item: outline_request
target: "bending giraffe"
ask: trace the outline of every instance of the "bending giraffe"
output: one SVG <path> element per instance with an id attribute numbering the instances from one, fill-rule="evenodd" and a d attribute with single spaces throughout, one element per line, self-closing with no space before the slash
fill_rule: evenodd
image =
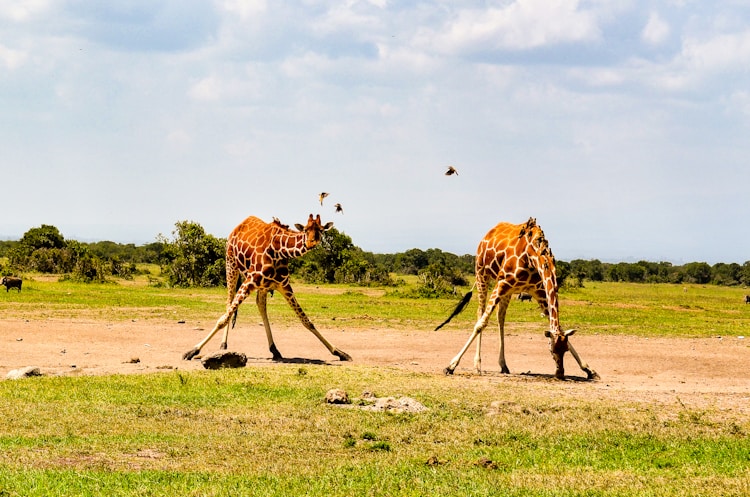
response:
<path id="1" fill-rule="evenodd" d="M 227 240 L 226 259 L 226 271 L 228 295 L 226 311 L 218 320 L 209 334 L 192 349 L 183 355 L 183 359 L 189 360 L 196 356 L 211 338 L 221 329 L 225 329 L 220 346 L 222 350 L 227 349 L 229 321 L 236 319 L 237 308 L 253 290 L 257 291 L 256 302 L 262 318 L 271 352 L 275 361 L 283 358 L 274 343 L 266 308 L 266 299 L 269 291 L 279 291 L 285 298 L 305 327 L 315 335 L 332 354 L 343 360 L 350 361 L 351 357 L 331 344 L 320 334 L 299 305 L 295 297 L 289 280 L 288 261 L 304 254 L 318 244 L 324 231 L 330 229 L 333 223 L 322 224 L 319 214 L 314 219 L 311 213 L 306 225 L 296 224 L 297 231 L 290 230 L 276 219 L 270 224 L 252 216 L 247 218 L 231 232 Z M 236 287 L 240 273 L 243 278 L 242 285 Z"/>
<path id="2" fill-rule="evenodd" d="M 582 360 L 568 339 L 576 330 L 562 331 L 559 321 L 557 286 L 555 260 L 542 230 L 531 217 L 525 224 L 500 223 L 490 230 L 479 243 L 475 262 L 476 286 L 479 304 L 477 313 L 478 319 L 469 340 L 444 371 L 451 375 L 472 342 L 478 339 L 474 364 L 477 371 L 481 373 L 481 334 L 494 310 L 498 309 L 499 338 L 500 342 L 499 363 L 502 373 L 509 373 L 504 353 L 504 325 L 507 308 L 514 293 L 524 292 L 530 294 L 540 306 L 544 315 L 549 318 L 549 328 L 545 333 L 549 340 L 549 348 L 556 365 L 556 378 L 564 379 L 564 354 L 569 350 L 589 379 L 597 379 L 599 375 Z M 452 316 L 437 328 L 441 327 L 462 310 L 471 296 L 469 292 Z M 493 280 L 497 281 L 488 299 L 488 285 Z"/>

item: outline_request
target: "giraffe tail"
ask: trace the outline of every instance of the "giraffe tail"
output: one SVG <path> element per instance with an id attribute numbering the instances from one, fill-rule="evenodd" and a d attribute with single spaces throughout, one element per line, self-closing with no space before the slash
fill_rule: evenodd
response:
<path id="1" fill-rule="evenodd" d="M 433 330 L 437 331 L 452 320 L 452 318 L 456 316 L 462 312 L 471 300 L 473 293 L 473 287 L 462 299 L 456 307 L 450 316 L 442 323 Z"/>

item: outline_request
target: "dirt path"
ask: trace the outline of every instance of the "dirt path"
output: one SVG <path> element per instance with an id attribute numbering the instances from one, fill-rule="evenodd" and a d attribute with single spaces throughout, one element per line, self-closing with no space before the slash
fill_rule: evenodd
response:
<path id="1" fill-rule="evenodd" d="M 736 336 L 699 339 L 651 339 L 615 336 L 591 336 L 580 334 L 571 339 L 582 358 L 602 376 L 599 382 L 587 382 L 591 394 L 660 401 L 675 400 L 750 413 L 750 338 Z M 208 323 L 157 323 L 144 321 L 128 322 L 0 320 L 0 341 L 4 352 L 0 358 L 0 378 L 4 378 L 8 371 L 25 366 L 38 366 L 45 375 L 139 373 L 172 370 L 201 370 L 200 361 L 183 361 L 180 356 L 206 335 Z M 439 374 L 468 339 L 468 331 L 411 331 L 384 329 L 329 330 L 322 332 L 332 343 L 352 356 L 354 364 L 392 367 Z M 511 331 L 506 340 L 506 358 L 513 375 L 500 375 L 497 363 L 497 333 L 493 330 L 486 335 L 483 344 L 483 376 L 490 381 L 551 381 L 554 365 L 547 349 L 547 341 L 541 333 L 528 331 L 511 324 Z M 277 325 L 273 330 L 277 346 L 284 356 L 341 365 L 312 335 L 300 326 L 285 328 Z M 248 365 L 272 364 L 262 325 L 239 324 L 229 338 L 230 350 L 244 352 L 249 358 Z M 473 375 L 473 346 L 456 369 L 456 376 Z M 566 355 L 566 372 L 572 380 L 585 378 L 571 356 Z M 215 338 L 203 350 L 208 354 L 217 351 L 219 338 Z M 570 380 L 569 385 L 581 384 Z"/>

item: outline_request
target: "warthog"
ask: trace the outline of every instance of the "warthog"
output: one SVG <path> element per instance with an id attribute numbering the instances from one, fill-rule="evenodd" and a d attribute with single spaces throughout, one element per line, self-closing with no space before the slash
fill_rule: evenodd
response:
<path id="1" fill-rule="evenodd" d="M 17 288 L 19 293 L 22 288 L 22 280 L 21 278 L 5 276 L 0 283 L 6 287 L 6 293 L 11 288 Z"/>
<path id="2" fill-rule="evenodd" d="M 750 304 L 750 295 L 746 295 L 745 298 L 745 302 L 746 304 Z"/>
<path id="3" fill-rule="evenodd" d="M 526 293 L 519 293 L 517 298 L 521 301 L 530 301 L 532 300 L 532 296 L 530 294 Z"/>

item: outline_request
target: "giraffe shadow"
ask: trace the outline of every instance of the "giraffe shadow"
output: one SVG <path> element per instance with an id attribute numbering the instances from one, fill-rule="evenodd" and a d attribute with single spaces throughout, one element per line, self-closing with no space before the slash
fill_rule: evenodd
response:
<path id="1" fill-rule="evenodd" d="M 557 378 L 554 374 L 534 373 L 530 372 L 523 372 L 518 374 L 518 376 L 522 377 L 545 380 L 548 381 L 569 381 L 574 382 L 587 383 L 594 382 L 594 380 L 587 377 L 579 376 L 566 375 L 562 380 Z"/>
<path id="2" fill-rule="evenodd" d="M 256 357 L 252 358 L 248 357 L 248 362 L 259 363 L 270 363 L 293 364 L 321 365 L 330 365 L 329 363 L 323 360 L 317 359 L 313 359 L 297 357 L 276 359 L 270 358 L 262 358 Z"/>
<path id="3" fill-rule="evenodd" d="M 318 359 L 312 359 L 304 358 L 295 357 L 291 358 L 272 359 L 271 361 L 286 364 L 300 364 L 323 365 L 328 365 L 328 362 Z"/>

